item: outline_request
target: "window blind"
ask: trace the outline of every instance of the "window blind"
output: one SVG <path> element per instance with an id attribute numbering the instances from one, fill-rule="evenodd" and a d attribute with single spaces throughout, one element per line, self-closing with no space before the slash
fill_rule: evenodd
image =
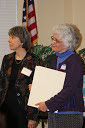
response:
<path id="1" fill-rule="evenodd" d="M 3 56 L 12 52 L 9 48 L 8 38 L 9 38 L 8 32 L 10 28 L 17 25 L 17 0 L 0 0 L 0 68 L 1 66 Z"/>

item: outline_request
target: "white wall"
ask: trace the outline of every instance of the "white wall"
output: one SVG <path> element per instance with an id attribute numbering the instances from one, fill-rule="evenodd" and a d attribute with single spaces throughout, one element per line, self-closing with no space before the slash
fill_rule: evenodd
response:
<path id="1" fill-rule="evenodd" d="M 23 6 L 23 1 L 25 0 L 17 0 L 17 11 L 18 21 L 18 25 L 22 25 L 22 18 Z"/>
<path id="2" fill-rule="evenodd" d="M 73 25 L 74 23 L 77 27 L 78 25 L 78 29 L 79 28 L 82 35 L 82 40 L 81 45 L 78 49 L 78 50 L 84 48 L 85 48 L 85 0 L 72 0 L 72 9 L 73 13 L 72 11 L 73 17 Z"/>
<path id="3" fill-rule="evenodd" d="M 62 0 L 38 0 L 37 3 L 38 4 L 37 7 L 38 7 L 37 14 L 38 27 L 39 39 L 39 44 L 47 45 L 50 44 L 50 38 L 52 34 L 52 27 L 57 24 L 65 22 L 64 21 L 64 0 L 60 1 Z M 62 8 L 62 11 L 60 11 L 61 9 L 59 8 Z"/>

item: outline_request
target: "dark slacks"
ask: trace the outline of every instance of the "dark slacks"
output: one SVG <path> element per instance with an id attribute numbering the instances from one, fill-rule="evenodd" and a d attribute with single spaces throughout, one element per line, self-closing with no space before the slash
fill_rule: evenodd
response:
<path id="1" fill-rule="evenodd" d="M 1 122 L 1 126 L 3 127 L 0 127 L 1 128 L 27 128 L 27 125 L 28 121 L 26 119 L 26 115 L 27 113 L 23 110 L 20 108 L 16 110 L 15 108 L 15 111 L 10 110 L 12 109 L 5 108 L 5 106 L 3 106 L 4 108 L 3 109 L 1 108 L 0 112 L 1 110 L 0 114 L 1 112 L 1 120 L 3 120 L 3 125 Z"/>

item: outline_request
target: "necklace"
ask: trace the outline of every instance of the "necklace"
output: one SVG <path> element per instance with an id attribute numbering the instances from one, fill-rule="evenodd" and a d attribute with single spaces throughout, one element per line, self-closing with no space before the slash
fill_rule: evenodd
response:
<path id="1" fill-rule="evenodd" d="M 26 52 L 24 55 L 23 53 L 22 59 L 18 57 L 18 59 L 16 54 L 15 56 L 15 63 L 17 64 L 21 64 L 21 63 L 25 57 L 26 56 Z M 16 60 L 16 58 L 17 58 L 17 59 Z"/>
<path id="2" fill-rule="evenodd" d="M 16 60 L 16 59 L 15 57 L 15 63 L 17 64 L 19 64 L 23 61 L 21 60 Z M 19 61 L 19 62 L 18 63 L 18 61 Z"/>

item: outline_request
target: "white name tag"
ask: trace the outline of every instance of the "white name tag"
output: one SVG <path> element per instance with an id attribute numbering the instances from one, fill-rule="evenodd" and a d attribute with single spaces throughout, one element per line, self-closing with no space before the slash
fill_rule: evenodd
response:
<path id="1" fill-rule="evenodd" d="M 32 72 L 33 71 L 24 67 L 23 68 L 21 72 L 23 74 L 27 76 L 30 76 Z"/>
<path id="2" fill-rule="evenodd" d="M 62 65 L 60 69 L 65 70 L 66 68 L 66 64 Z"/>

